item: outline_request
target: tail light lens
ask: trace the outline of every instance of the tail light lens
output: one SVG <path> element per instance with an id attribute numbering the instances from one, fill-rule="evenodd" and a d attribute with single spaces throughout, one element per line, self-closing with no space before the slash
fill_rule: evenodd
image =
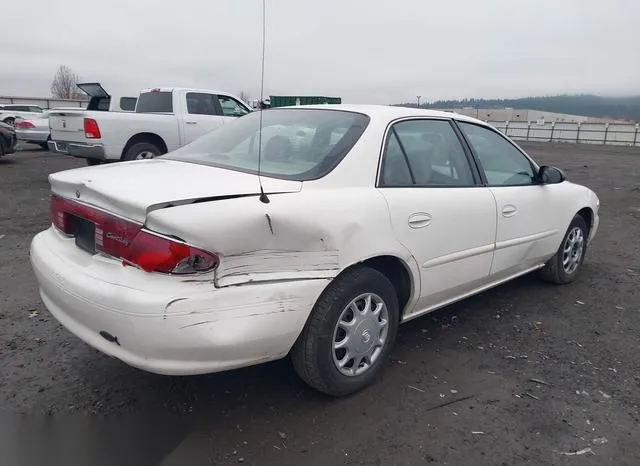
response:
<path id="1" fill-rule="evenodd" d="M 189 274 L 214 270 L 220 262 L 217 255 L 193 247 L 183 242 L 144 230 L 142 225 L 109 214 L 82 204 L 51 195 L 51 217 L 53 226 L 65 234 L 72 236 L 76 234 L 76 219 L 88 220 L 95 225 L 94 242 L 96 251 L 121 259 L 124 265 L 136 266 L 147 272 L 158 272 L 172 274 Z"/>
<path id="2" fill-rule="evenodd" d="M 34 128 L 35 126 L 34 124 L 29 121 L 23 120 L 17 120 L 14 122 L 14 126 L 17 128 L 26 129 Z"/>
<path id="3" fill-rule="evenodd" d="M 131 262 L 149 273 L 153 271 L 176 274 L 186 274 L 206 271 L 214 269 L 218 264 L 219 260 L 216 255 L 195 248 L 183 243 L 141 230 L 130 245 L 127 256 L 122 258 L 127 262 Z"/>
<path id="4" fill-rule="evenodd" d="M 84 127 L 85 137 L 88 139 L 100 139 L 101 135 L 99 127 L 95 119 L 89 118 L 84 118 Z"/>

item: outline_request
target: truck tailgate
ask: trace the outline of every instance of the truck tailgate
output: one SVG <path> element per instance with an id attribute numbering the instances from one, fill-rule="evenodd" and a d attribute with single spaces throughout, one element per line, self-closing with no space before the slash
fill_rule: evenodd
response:
<path id="1" fill-rule="evenodd" d="M 70 110 L 60 111 L 52 110 L 50 114 L 49 122 L 51 131 L 51 139 L 55 141 L 76 142 L 86 142 L 84 128 L 84 110 Z"/>

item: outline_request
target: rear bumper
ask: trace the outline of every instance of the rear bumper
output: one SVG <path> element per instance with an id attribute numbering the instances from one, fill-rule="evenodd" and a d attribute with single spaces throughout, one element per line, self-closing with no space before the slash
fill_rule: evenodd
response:
<path id="1" fill-rule="evenodd" d="M 104 161 L 106 158 L 104 146 L 101 144 L 92 144 L 63 141 L 49 141 L 48 144 L 49 150 L 54 153 L 68 155 L 75 157 L 102 160 Z"/>
<path id="2" fill-rule="evenodd" d="M 42 143 L 47 142 L 50 134 L 49 130 L 23 130 L 16 128 L 16 135 L 18 140 L 30 143 Z"/>
<path id="3" fill-rule="evenodd" d="M 43 302 L 55 318 L 78 337 L 93 347 L 132 366 L 151 372 L 169 375 L 188 375 L 215 372 L 247 366 L 285 357 L 300 333 L 315 302 L 329 281 L 313 280 L 257 284 L 217 289 L 210 281 L 186 280 L 176 277 L 145 273 L 132 267 L 123 267 L 117 262 L 88 255 L 75 246 L 73 239 L 63 237 L 52 228 L 35 236 L 31 245 L 30 255 Z"/>

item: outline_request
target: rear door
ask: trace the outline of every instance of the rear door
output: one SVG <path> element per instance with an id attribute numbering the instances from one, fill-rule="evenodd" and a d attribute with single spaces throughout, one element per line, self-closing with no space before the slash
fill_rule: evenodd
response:
<path id="1" fill-rule="evenodd" d="M 184 118 L 184 136 L 183 143 L 187 144 L 224 124 L 227 118 L 223 117 L 217 95 L 212 93 L 189 91 L 184 93 L 184 107 L 185 111 Z"/>
<path id="2" fill-rule="evenodd" d="M 481 184 L 478 171 L 455 126 L 449 119 L 409 119 L 394 123 L 388 131 L 382 158 L 378 186 L 389 206 L 393 230 L 397 238 L 413 255 L 420 268 L 420 297 L 413 313 L 417 313 L 459 297 L 487 283 L 492 261 L 496 227 L 496 204 L 490 190 Z"/>

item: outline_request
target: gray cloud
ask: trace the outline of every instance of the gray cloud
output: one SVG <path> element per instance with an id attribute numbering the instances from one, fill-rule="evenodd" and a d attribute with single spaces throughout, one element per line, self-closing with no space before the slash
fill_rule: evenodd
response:
<path id="1" fill-rule="evenodd" d="M 640 15 L 640 3 L 627 0 L 518 0 L 461 0 L 446 3 L 423 0 L 268 0 L 267 52 L 265 93 L 342 95 L 347 102 L 388 103 L 414 99 L 421 94 L 424 100 L 469 97 L 510 97 L 561 93 L 590 92 L 614 95 L 640 92 L 640 33 L 636 23 Z M 0 47 L 0 94 L 48 95 L 50 81 L 58 64 L 68 64 L 86 80 L 99 81 L 114 92 L 136 94 L 140 88 L 161 85 L 216 88 L 232 92 L 246 91 L 254 97 L 259 93 L 261 20 L 261 0 L 187 0 L 162 4 L 156 0 L 113 1 L 97 3 L 75 0 L 32 0 L 28 2 L 9 2 L 2 6 L 3 20 Z"/>

